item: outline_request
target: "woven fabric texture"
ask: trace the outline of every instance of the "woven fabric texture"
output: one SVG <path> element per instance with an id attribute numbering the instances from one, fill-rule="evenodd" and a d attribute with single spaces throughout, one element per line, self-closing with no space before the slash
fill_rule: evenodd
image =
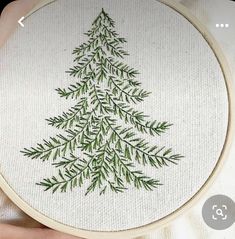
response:
<path id="1" fill-rule="evenodd" d="M 170 8 L 156 1 L 92 0 L 81 1 L 73 0 L 65 1 L 59 0 L 35 13 L 25 21 L 27 28 L 19 29 L 0 52 L 0 57 L 5 60 L 1 63 L 0 87 L 1 93 L 1 140 L 0 158 L 1 171 L 6 181 L 22 199 L 39 212 L 61 223 L 81 229 L 104 231 L 115 231 L 139 227 L 156 221 L 172 213 L 192 198 L 203 185 L 211 174 L 218 160 L 225 141 L 228 118 L 228 104 L 225 81 L 219 64 L 212 50 L 203 37 L 188 20 Z M 159 169 L 147 166 L 142 168 L 145 173 L 160 180 L 163 184 L 152 191 L 139 190 L 133 187 L 120 194 L 109 192 L 100 196 L 98 190 L 85 196 L 85 187 L 63 193 L 44 192 L 36 183 L 40 180 L 58 172 L 49 162 L 27 159 L 20 152 L 23 148 L 35 145 L 42 140 L 63 132 L 48 125 L 45 119 L 58 115 L 74 105 L 73 101 L 61 99 L 54 89 L 67 86 L 78 81 L 65 72 L 74 65 L 72 53 L 74 48 L 87 41 L 85 33 L 91 28 L 91 24 L 103 8 L 116 23 L 115 30 L 128 41 L 124 47 L 129 54 L 123 61 L 141 72 L 137 77 L 143 88 L 152 94 L 142 102 L 134 107 L 158 121 L 168 121 L 174 125 L 164 134 L 159 137 L 142 136 L 154 145 L 169 147 L 185 157 L 176 165 Z"/>

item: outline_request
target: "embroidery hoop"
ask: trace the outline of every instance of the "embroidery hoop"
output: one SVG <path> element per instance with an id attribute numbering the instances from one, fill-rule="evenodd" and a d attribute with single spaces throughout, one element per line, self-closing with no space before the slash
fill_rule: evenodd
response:
<path id="1" fill-rule="evenodd" d="M 195 17 L 190 14 L 186 8 L 180 5 L 169 0 L 160 0 L 160 2 L 170 7 L 179 13 L 184 17 L 189 20 L 192 25 L 203 35 L 204 39 L 208 42 L 216 57 L 220 65 L 224 75 L 224 79 L 227 87 L 229 110 L 229 118 L 227 136 L 224 145 L 223 149 L 215 167 L 210 176 L 198 192 L 188 201 L 178 209 L 167 216 L 157 221 L 144 226 L 138 228 L 115 232 L 99 232 L 82 230 L 63 225 L 43 215 L 31 207 L 21 199 L 7 183 L 2 175 L 0 175 L 0 184 L 3 190 L 14 203 L 18 206 L 25 212 L 38 221 L 46 225 L 51 228 L 70 234 L 77 236 L 88 238 L 110 238 L 135 237 L 146 234 L 151 230 L 153 230 L 164 225 L 183 213 L 196 203 L 199 199 L 208 189 L 218 174 L 221 169 L 226 158 L 232 141 L 232 135 L 233 127 L 232 123 L 233 117 L 233 102 L 234 104 L 233 96 L 231 80 L 232 78 L 229 68 L 228 64 L 224 56 L 222 51 L 211 34 L 208 31 Z"/>

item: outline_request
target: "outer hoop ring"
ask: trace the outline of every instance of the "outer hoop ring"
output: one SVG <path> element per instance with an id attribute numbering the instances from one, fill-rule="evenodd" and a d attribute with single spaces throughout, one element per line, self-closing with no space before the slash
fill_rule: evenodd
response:
<path id="1" fill-rule="evenodd" d="M 196 194 L 182 206 L 170 214 L 159 220 L 141 227 L 120 231 L 112 232 L 90 231 L 78 229 L 68 226 L 67 226 L 49 218 L 30 206 L 21 198 L 14 191 L 8 184 L 3 175 L 0 172 L 0 186 L 9 198 L 20 208 L 31 217 L 43 224 L 53 229 L 76 236 L 95 239 L 108 239 L 131 238 L 146 234 L 153 230 L 169 223 L 177 217 L 181 215 L 195 204 L 203 195 L 207 191 L 222 168 L 225 161 L 228 155 L 229 149 L 231 145 L 233 136 L 234 127 L 232 123 L 234 119 L 234 114 L 233 110 L 234 106 L 234 97 L 232 81 L 232 76 L 226 59 L 221 49 L 216 41 L 209 31 L 200 23 L 198 19 L 191 14 L 189 12 L 186 8 L 179 4 L 172 1 L 174 0 L 156 0 L 166 5 L 176 11 L 188 20 L 201 34 L 210 46 L 216 57 L 219 63 L 223 73 L 226 85 L 228 98 L 229 112 L 228 124 L 226 137 L 222 151 L 214 169 L 209 177 Z M 46 5 L 51 1 L 46 0 L 44 5 L 41 3 L 39 8 Z"/>

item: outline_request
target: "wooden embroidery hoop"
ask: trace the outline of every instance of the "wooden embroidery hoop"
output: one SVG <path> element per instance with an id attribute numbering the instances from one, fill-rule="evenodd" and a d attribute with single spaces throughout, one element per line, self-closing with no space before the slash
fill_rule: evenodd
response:
<path id="1" fill-rule="evenodd" d="M 170 0 L 157 0 L 170 7 L 182 15 L 202 34 L 204 38 L 209 44 L 221 66 L 226 84 L 228 96 L 229 112 L 229 118 L 226 138 L 223 149 L 215 167 L 210 176 L 198 192 L 187 202 L 175 211 L 163 218 L 157 221 L 141 227 L 117 232 L 101 232 L 81 230 L 64 225 L 45 216 L 31 207 L 21 198 L 13 190 L 7 183 L 3 176 L 0 173 L 0 186 L 10 199 L 20 208 L 31 217 L 43 224 L 53 229 L 76 236 L 87 238 L 99 239 L 132 238 L 147 234 L 152 230 L 153 230 L 169 223 L 194 205 L 209 188 L 221 169 L 228 154 L 232 142 L 233 128 L 232 122 L 233 120 L 233 109 L 234 105 L 232 86 L 232 76 L 228 64 L 222 51 L 213 37 L 203 25 L 193 16 L 189 12 L 186 8 L 181 5 Z M 37 10 L 51 2 L 52 1 L 42 1 L 28 16 Z"/>

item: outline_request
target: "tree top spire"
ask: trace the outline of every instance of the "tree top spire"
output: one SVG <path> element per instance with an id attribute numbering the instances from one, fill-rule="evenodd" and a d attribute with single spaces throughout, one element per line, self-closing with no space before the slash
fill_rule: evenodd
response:
<path id="1" fill-rule="evenodd" d="M 105 25 L 108 27 L 113 27 L 111 28 L 115 27 L 115 22 L 110 18 L 109 14 L 105 12 L 104 8 L 103 7 L 100 13 L 93 23 L 92 25 L 98 26 Z"/>

